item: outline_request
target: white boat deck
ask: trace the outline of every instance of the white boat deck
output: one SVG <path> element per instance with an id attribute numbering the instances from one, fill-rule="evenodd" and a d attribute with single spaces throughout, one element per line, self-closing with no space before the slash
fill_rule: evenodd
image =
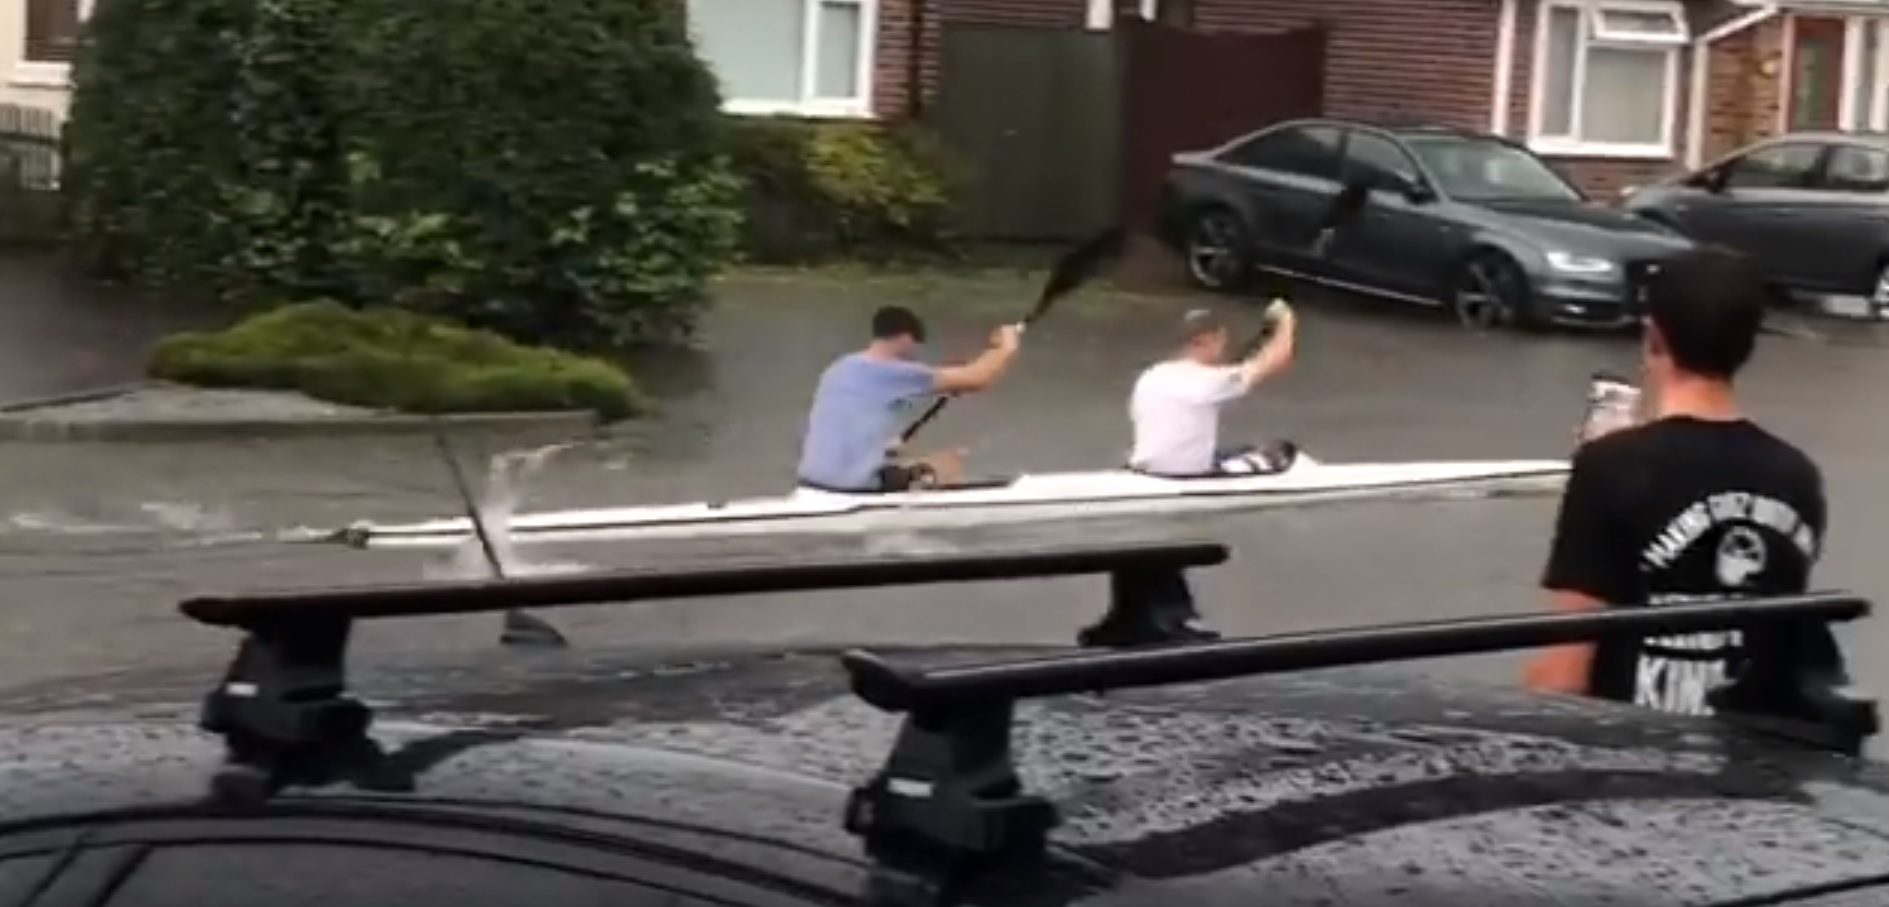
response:
<path id="1" fill-rule="evenodd" d="M 567 510 L 496 517 L 494 531 L 503 530 L 514 542 L 603 541 L 666 537 L 871 531 L 880 528 L 926 528 L 1129 515 L 1275 507 L 1326 501 L 1425 495 L 1455 496 L 1556 489 L 1570 467 L 1565 460 L 1480 461 L 1326 464 L 1301 455 L 1291 468 L 1277 474 L 1174 479 L 1118 470 L 1023 475 L 1008 483 L 884 494 L 848 494 L 801 488 L 788 495 L 674 505 Z M 450 547 L 468 540 L 474 531 L 470 519 L 462 517 L 399 525 L 358 524 L 353 533 L 365 547 Z"/>

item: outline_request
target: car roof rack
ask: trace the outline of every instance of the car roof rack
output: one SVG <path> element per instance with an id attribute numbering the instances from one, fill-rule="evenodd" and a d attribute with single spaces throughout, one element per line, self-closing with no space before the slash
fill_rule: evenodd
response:
<path id="1" fill-rule="evenodd" d="M 1717 715 L 1728 722 L 1854 755 L 1879 727 L 1875 701 L 1848 697 L 1841 658 L 1827 625 L 1868 615 L 1870 603 L 1852 595 L 1832 593 L 1564 614 L 1534 614 L 1413 623 L 930 669 L 895 665 L 865 650 L 841 656 L 855 694 L 882 710 L 906 715 L 888 759 L 872 780 L 852 792 L 845 815 L 848 830 L 863 839 L 874 866 L 865 902 L 872 905 L 934 905 L 955 902 L 967 886 L 991 870 L 1040 856 L 1059 817 L 1052 802 L 1025 791 L 1011 758 L 1011 725 L 1018 700 L 1598 641 L 1608 639 L 1743 629 L 1747 663 L 1734 679 L 1709 694 Z"/>
<path id="2" fill-rule="evenodd" d="M 1110 619 L 1122 626 L 1122 614 L 1140 615 L 1141 622 L 1109 638 L 1125 644 L 1161 640 L 1173 619 L 1159 614 L 1193 612 L 1182 570 L 1223 563 L 1230 554 L 1224 545 L 1202 542 L 1173 543 L 1075 547 L 895 558 L 871 557 L 700 565 L 589 574 L 198 597 L 180 603 L 180 611 L 201 623 L 243 630 L 245 636 L 222 681 L 204 699 L 199 726 L 225 740 L 225 762 L 212 780 L 212 797 L 230 804 L 255 804 L 288 787 L 318 787 L 347 781 L 368 790 L 397 791 L 413 789 L 412 771 L 397 768 L 369 735 L 372 710 L 349 695 L 344 662 L 354 621 L 697 597 L 1110 574 Z"/>

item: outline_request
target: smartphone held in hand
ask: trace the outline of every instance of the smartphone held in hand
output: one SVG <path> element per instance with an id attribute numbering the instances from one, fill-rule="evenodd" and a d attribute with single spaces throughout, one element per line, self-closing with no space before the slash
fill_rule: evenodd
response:
<path id="1" fill-rule="evenodd" d="M 1584 443 L 1618 430 L 1638 424 L 1641 420 L 1642 392 L 1637 385 L 1625 379 L 1603 373 L 1596 373 L 1590 378 L 1586 410 L 1578 435 L 1579 442 Z"/>

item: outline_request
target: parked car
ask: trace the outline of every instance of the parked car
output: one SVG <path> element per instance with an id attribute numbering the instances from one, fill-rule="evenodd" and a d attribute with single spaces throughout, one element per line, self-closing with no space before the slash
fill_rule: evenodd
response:
<path id="1" fill-rule="evenodd" d="M 1889 135 L 1806 131 L 1766 140 L 1733 153 L 1701 169 L 1636 190 L 1625 199 L 1625 207 L 1643 217 L 1671 227 L 1699 241 L 1732 247 L 1752 256 L 1777 288 L 1792 297 L 1849 306 L 1876 317 L 1889 316 Z"/>
<path id="2" fill-rule="evenodd" d="M 165 670 L 56 684 L 6 698 L 0 725 L 0 894 L 36 907 L 255 907 L 270 904 L 682 907 L 1017 907 L 1618 905 L 1622 907 L 1872 907 L 1889 902 L 1889 779 L 1855 753 L 1873 726 L 1843 720 L 1783 661 L 1755 665 L 1729 688 L 1752 694 L 1708 718 L 1494 688 L 1380 667 L 1388 661 L 1601 638 L 1604 634 L 1859 617 L 1868 604 L 1844 595 L 1397 626 L 1205 644 L 1156 644 L 1123 653 L 939 647 L 895 655 L 767 650 L 500 653 L 366 666 L 346 652 L 352 620 L 679 596 L 859 587 L 863 569 L 888 584 L 1150 570 L 1156 556 L 1210 564 L 1226 549 L 1198 544 L 661 569 L 524 580 L 273 593 L 184 603 L 193 618 L 247 634 L 222 680 Z"/>
<path id="3" fill-rule="evenodd" d="M 1373 295 L 1447 308 L 1469 326 L 1620 325 L 1637 319 L 1645 278 L 1664 259 L 1688 248 L 1691 243 L 1668 228 L 1588 200 L 1578 189 L 1523 146 L 1498 136 L 1438 127 L 1387 128 L 1339 119 L 1289 121 L 1243 136 L 1214 149 L 1177 154 L 1162 197 L 1161 233 L 1185 257 L 1191 278 L 1208 289 L 1237 290 L 1256 269 Z M 1353 184 L 1370 189 L 1363 211 L 1336 230 L 1329 244 L 1310 242 L 1340 189 Z"/>

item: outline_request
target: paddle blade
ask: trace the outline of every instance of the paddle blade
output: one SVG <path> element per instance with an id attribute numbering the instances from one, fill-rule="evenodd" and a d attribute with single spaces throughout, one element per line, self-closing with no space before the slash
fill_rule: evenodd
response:
<path id="1" fill-rule="evenodd" d="M 1027 325 L 1042 317 L 1057 300 L 1092 280 L 1107 264 L 1120 257 L 1125 243 L 1125 232 L 1119 228 L 1111 228 L 1092 237 L 1061 257 L 1054 266 L 1035 307 L 1023 321 Z"/>

